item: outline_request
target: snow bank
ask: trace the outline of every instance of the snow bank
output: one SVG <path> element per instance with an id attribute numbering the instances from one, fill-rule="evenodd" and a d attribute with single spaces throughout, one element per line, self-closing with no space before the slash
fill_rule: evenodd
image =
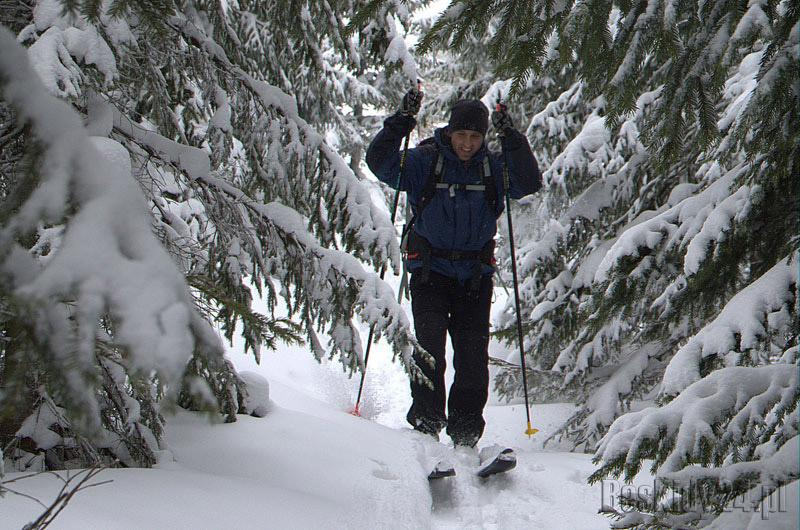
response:
<path id="1" fill-rule="evenodd" d="M 266 378 L 257 373 L 248 371 L 239 372 L 239 377 L 245 382 L 247 394 L 244 405 L 245 411 L 249 414 L 256 417 L 264 417 L 273 408 L 273 404 L 270 398 L 269 388 L 269 383 Z"/>
<path id="2" fill-rule="evenodd" d="M 276 407 L 263 419 L 239 416 L 234 424 L 209 425 L 205 416 L 183 412 L 169 419 L 165 439 L 171 451 L 164 451 L 155 469 L 108 469 L 96 478 L 114 482 L 77 494 L 55 522 L 62 530 L 96 528 L 127 530 L 133 528 L 213 529 L 314 528 L 376 528 L 421 529 L 430 527 L 430 510 L 430 497 L 426 476 L 418 462 L 415 442 L 397 432 L 345 414 L 305 414 Z M 11 495 L 3 500 L 2 528 L 19 528 L 36 517 L 42 508 L 31 500 Z M 55 495 L 61 483 L 50 474 L 15 483 L 15 489 L 47 501 Z"/>

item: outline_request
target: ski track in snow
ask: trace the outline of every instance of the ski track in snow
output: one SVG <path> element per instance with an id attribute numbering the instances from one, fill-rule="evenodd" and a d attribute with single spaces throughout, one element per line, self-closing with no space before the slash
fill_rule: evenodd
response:
<path id="1" fill-rule="evenodd" d="M 429 527 L 435 530 L 466 529 L 508 530 L 525 529 L 572 530 L 609 528 L 609 519 L 597 513 L 602 501 L 600 485 L 588 485 L 586 479 L 595 469 L 589 454 L 570 453 L 568 448 L 551 443 L 544 449 L 541 444 L 575 411 L 572 404 L 532 405 L 531 422 L 540 432 L 529 439 L 525 434 L 525 412 L 523 402 L 507 404 L 492 396 L 485 411 L 487 426 L 478 447 L 495 444 L 513 448 L 517 455 L 517 467 L 510 472 L 485 479 L 474 476 L 478 461 L 477 456 L 459 452 L 454 455 L 449 438 L 443 433 L 439 444 L 411 430 L 405 420 L 405 413 L 411 401 L 407 378 L 400 366 L 391 362 L 391 353 L 384 341 L 373 345 L 361 408 L 365 419 L 400 431 L 401 436 L 414 441 L 420 471 L 426 475 L 442 457 L 449 456 L 456 468 L 457 476 L 430 483 L 430 495 L 419 499 L 417 509 L 423 512 L 430 510 Z M 324 403 L 342 411 L 349 411 L 353 405 L 358 386 L 358 377 L 348 378 L 334 361 L 318 365 L 303 348 L 291 348 L 273 356 L 266 355 L 261 367 L 240 356 L 235 362 L 240 369 L 260 371 L 266 378 L 283 383 L 272 391 L 272 398 L 284 406 L 301 410 L 314 410 Z M 492 341 L 489 354 L 501 357 L 507 354 L 505 346 Z M 504 305 L 502 289 L 497 289 L 493 309 L 500 310 Z M 406 528 L 401 520 L 385 521 L 381 528 Z M 636 483 L 646 484 L 650 477 L 643 473 Z M 448 337 L 448 367 L 452 365 L 452 353 Z M 452 383 L 452 370 L 448 368 L 446 384 Z M 369 330 L 362 326 L 362 336 Z"/>
<path id="2" fill-rule="evenodd" d="M 432 528 L 441 529 L 595 529 L 608 527 L 608 520 L 597 514 L 601 501 L 601 487 L 586 485 L 586 479 L 593 469 L 589 455 L 541 450 L 541 441 L 560 424 L 572 407 L 558 404 L 534 407 L 540 414 L 533 422 L 541 431 L 530 440 L 521 432 L 525 429 L 523 406 L 493 406 L 486 409 L 487 428 L 479 446 L 496 444 L 513 448 L 517 455 L 517 467 L 509 472 L 484 479 L 474 476 L 478 457 L 457 453 L 455 459 L 456 477 L 439 480 L 431 484 L 432 506 Z"/>

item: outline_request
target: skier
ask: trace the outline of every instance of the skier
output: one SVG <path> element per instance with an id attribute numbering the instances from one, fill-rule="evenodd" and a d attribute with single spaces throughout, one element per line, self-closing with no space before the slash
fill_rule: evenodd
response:
<path id="1" fill-rule="evenodd" d="M 418 358 L 414 359 L 433 384 L 433 389 L 411 380 L 412 405 L 406 417 L 414 429 L 437 438 L 443 427 L 457 446 L 475 447 L 484 430 L 483 409 L 487 401 L 489 380 L 488 354 L 490 308 L 493 288 L 494 238 L 497 228 L 497 219 L 503 211 L 503 170 L 506 163 L 510 178 L 510 195 L 517 200 L 541 188 L 541 174 L 526 137 L 514 129 L 513 123 L 504 106 L 498 106 L 490 118 L 502 142 L 502 153 L 489 153 L 485 140 L 489 117 L 488 108 L 479 100 L 460 100 L 452 108 L 447 126 L 436 130 L 432 139 L 427 139 L 401 156 L 400 143 L 415 127 L 423 93 L 417 87 L 405 94 L 400 110 L 384 120 L 384 127 L 371 142 L 366 155 L 367 164 L 379 179 L 397 189 L 405 191 L 413 216 L 404 244 L 410 278 L 410 290 L 416 337 L 420 345 L 434 358 L 433 368 Z M 448 332 L 453 346 L 454 380 L 450 389 L 445 416 L 445 343 Z"/>

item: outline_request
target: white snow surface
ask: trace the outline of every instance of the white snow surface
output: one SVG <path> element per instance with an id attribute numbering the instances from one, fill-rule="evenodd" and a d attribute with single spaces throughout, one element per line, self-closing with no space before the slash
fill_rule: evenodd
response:
<path id="1" fill-rule="evenodd" d="M 461 453 L 455 457 L 459 476 L 430 488 L 426 477 L 428 467 L 450 450 L 412 431 L 393 429 L 350 415 L 287 385 L 272 383 L 276 402 L 265 418 L 241 416 L 235 424 L 209 424 L 203 415 L 183 412 L 168 418 L 167 445 L 156 468 L 104 470 L 98 479 L 114 481 L 77 495 L 57 520 L 56 529 L 210 528 L 346 528 L 351 529 L 514 528 L 605 528 L 606 520 L 595 513 L 600 504 L 601 489 L 584 483 L 592 468 L 588 455 L 541 452 L 521 434 L 522 406 L 489 407 L 490 427 L 484 439 L 508 443 L 517 448 L 519 463 L 513 474 L 484 481 L 469 475 L 475 456 Z M 11 495 L 2 500 L 4 517 L 0 518 L 0 528 L 19 528 L 34 518 L 41 508 L 30 500 Z M 52 475 L 41 475 L 18 484 L 18 490 L 46 501 L 55 497 L 59 484 Z M 539 406 L 535 424 L 543 429 L 542 440 L 572 408 L 567 405 Z"/>
<path id="2" fill-rule="evenodd" d="M 556 448 L 542 449 L 542 442 L 576 409 L 570 404 L 534 405 L 531 419 L 540 432 L 530 440 L 524 435 L 525 415 L 523 404 L 500 404 L 494 396 L 486 410 L 487 428 L 480 447 L 498 444 L 515 448 L 518 458 L 517 468 L 508 474 L 483 481 L 471 475 L 478 457 L 474 453 L 454 451 L 410 430 L 404 418 L 410 399 L 407 378 L 398 363 L 392 363 L 390 347 L 382 341 L 374 346 L 359 418 L 350 415 L 358 385 L 357 378 L 348 378 L 335 362 L 317 363 L 304 346 L 283 346 L 276 352 L 264 352 L 261 366 L 242 354 L 242 345 L 237 343 L 228 355 L 254 390 L 249 407 L 262 406 L 267 412 L 263 419 L 240 415 L 234 424 L 210 423 L 204 415 L 182 411 L 167 418 L 166 446 L 155 469 L 105 469 L 96 479 L 114 482 L 77 494 L 53 525 L 58 530 L 168 528 L 172 529 L 269 528 L 318 529 L 598 529 L 608 527 L 608 519 L 596 513 L 601 504 L 601 485 L 590 486 L 584 481 L 594 469 L 589 455 L 563 452 Z M 31 500 L 11 494 L 0 500 L 0 530 L 17 529 L 34 519 L 43 508 Z M 13 483 L 14 489 L 50 503 L 61 484 L 51 473 Z M 427 473 L 442 455 L 452 458 L 459 476 L 429 486 Z M 490 348 L 494 356 L 501 345 L 493 342 Z"/>

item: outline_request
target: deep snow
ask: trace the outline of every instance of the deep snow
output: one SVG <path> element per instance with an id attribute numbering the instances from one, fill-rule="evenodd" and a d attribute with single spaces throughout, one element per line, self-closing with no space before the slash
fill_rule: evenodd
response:
<path id="1" fill-rule="evenodd" d="M 359 380 L 345 376 L 337 362 L 317 363 L 304 347 L 286 347 L 264 354 L 261 366 L 242 354 L 237 344 L 229 354 L 239 369 L 255 371 L 269 379 L 270 409 L 265 418 L 240 416 L 234 424 L 210 423 L 206 416 L 182 411 L 167 419 L 166 449 L 155 469 L 112 469 L 103 471 L 96 479 L 114 482 L 77 494 L 52 527 L 59 529 L 114 529 L 329 528 L 372 529 L 377 528 L 594 529 L 607 528 L 608 520 L 596 513 L 601 504 L 601 486 L 589 486 L 584 481 L 593 469 L 589 455 L 541 450 L 541 442 L 574 410 L 570 404 L 536 405 L 531 416 L 540 433 L 529 440 L 524 434 L 525 418 L 523 405 L 492 404 L 486 409 L 487 429 L 480 445 L 497 443 L 517 449 L 518 467 L 508 475 L 482 480 L 470 475 L 476 456 L 459 453 L 454 457 L 459 476 L 428 486 L 427 473 L 437 458 L 452 450 L 408 429 L 403 417 L 410 400 L 406 376 L 399 365 L 391 363 L 388 346 L 382 343 L 373 349 L 362 408 L 365 419 L 349 415 Z M 19 528 L 36 517 L 43 508 L 29 499 L 10 494 L 0 501 L 0 529 Z M 47 473 L 15 484 L 15 489 L 49 503 L 61 484 Z"/>
<path id="2" fill-rule="evenodd" d="M 373 347 L 362 405 L 363 419 L 351 415 L 359 379 L 346 377 L 339 362 L 316 363 L 306 346 L 284 346 L 275 352 L 264 352 L 260 366 L 242 352 L 241 344 L 234 344 L 228 354 L 239 370 L 269 380 L 267 414 L 263 419 L 241 415 L 234 424 L 211 423 L 206 416 L 182 411 L 167 419 L 166 448 L 155 469 L 113 469 L 103 471 L 96 479 L 114 481 L 78 494 L 51 527 L 58 529 L 294 529 L 519 529 L 590 530 L 609 528 L 609 519 L 596 513 L 603 503 L 613 504 L 622 484 L 616 481 L 590 486 L 585 480 L 594 469 L 590 455 L 569 453 L 565 447 L 541 444 L 575 410 L 571 404 L 533 405 L 531 423 L 541 431 L 530 440 L 524 435 L 525 415 L 522 403 L 505 404 L 492 397 L 486 411 L 487 427 L 480 446 L 498 444 L 513 447 L 519 456 L 516 470 L 484 481 L 471 475 L 477 459 L 474 453 L 452 452 L 444 435 L 440 444 L 409 429 L 403 417 L 410 403 L 407 378 L 400 365 L 392 362 L 389 346 L 382 342 Z M 11 494 L 0 500 L 0 530 L 20 528 L 40 514 L 42 507 L 29 499 Z M 13 484 L 15 489 L 49 504 L 61 485 L 50 473 Z M 770 513 L 765 521 L 752 514 L 727 514 L 737 518 L 733 527 L 770 528 L 797 519 L 796 509 L 787 520 Z M 440 457 L 447 456 L 455 463 L 458 475 L 429 485 L 426 474 Z M 638 487 L 650 488 L 653 479 L 643 470 L 632 483 Z M 504 346 L 492 341 L 489 352 L 499 357 L 508 355 Z M 501 288 L 493 307 L 499 312 L 505 304 Z M 253 395 L 268 395 L 266 387 Z"/>
<path id="3" fill-rule="evenodd" d="M 170 448 L 155 469 L 116 469 L 104 471 L 97 479 L 114 482 L 78 494 L 53 525 L 63 529 L 201 528 L 410 528 L 604 528 L 608 521 L 595 513 L 600 504 L 600 487 L 589 487 L 583 482 L 592 468 L 587 455 L 538 452 L 524 435 L 510 436 L 518 452 L 519 466 L 510 474 L 483 481 L 468 475 L 467 462 L 473 457 L 457 458 L 458 477 L 439 482 L 430 490 L 425 471 L 440 447 L 412 431 L 392 429 L 348 414 L 288 386 L 271 383 L 274 405 L 265 419 L 241 416 L 236 424 L 209 424 L 202 415 L 181 412 L 168 420 L 167 442 Z M 11 495 L 1 501 L 0 528 L 19 528 L 38 514 L 41 508 L 28 499 Z M 487 413 L 490 427 L 484 440 L 509 440 L 503 433 L 513 433 L 519 423 L 515 407 L 491 407 Z M 16 489 L 46 502 L 56 494 L 58 483 L 48 474 L 21 482 Z M 538 425 L 546 431 L 568 407 L 550 404 L 542 408 Z M 285 408 L 295 403 L 300 410 Z"/>

